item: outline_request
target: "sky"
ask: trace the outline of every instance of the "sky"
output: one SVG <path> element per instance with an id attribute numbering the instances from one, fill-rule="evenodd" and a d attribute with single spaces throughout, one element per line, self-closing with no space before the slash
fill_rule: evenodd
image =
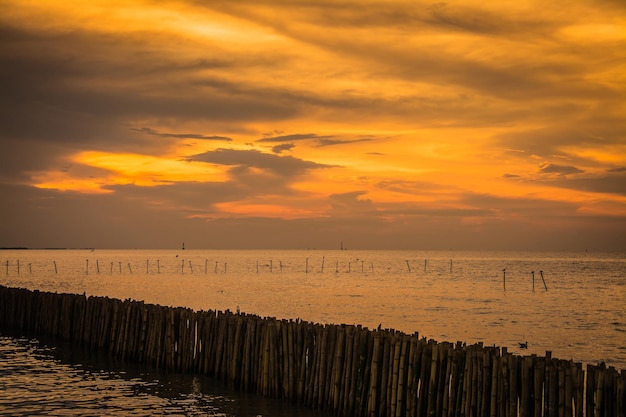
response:
<path id="1" fill-rule="evenodd" d="M 338 249 L 342 242 L 347 249 L 626 251 L 626 2 L 614 0 L 534 1 L 467 0 L 452 2 L 385 0 L 92 1 L 0 0 L 0 247 L 179 248 L 184 241 L 187 248 Z"/>

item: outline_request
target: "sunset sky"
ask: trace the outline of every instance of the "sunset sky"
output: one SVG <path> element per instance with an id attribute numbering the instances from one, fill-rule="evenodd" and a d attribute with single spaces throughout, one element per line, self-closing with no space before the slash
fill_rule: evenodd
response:
<path id="1" fill-rule="evenodd" d="M 623 0 L 527 1 L 464 0 L 459 2 L 330 0 L 145 1 L 0 1 L 0 247 L 179 248 L 183 241 L 188 248 L 338 248 L 341 242 L 353 249 L 474 249 L 626 251 L 626 4 Z"/>

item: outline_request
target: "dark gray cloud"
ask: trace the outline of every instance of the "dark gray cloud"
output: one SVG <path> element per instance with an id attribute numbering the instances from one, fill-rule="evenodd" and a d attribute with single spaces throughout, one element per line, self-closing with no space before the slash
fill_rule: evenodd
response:
<path id="1" fill-rule="evenodd" d="M 186 158 L 188 160 L 240 167 L 249 168 L 259 168 L 284 177 L 290 177 L 303 174 L 307 171 L 312 169 L 327 168 L 332 166 L 303 160 L 290 156 L 279 156 L 265 153 L 255 150 L 216 149 L 216 150 L 190 156 Z"/>
<path id="2" fill-rule="evenodd" d="M 257 140 L 257 142 L 262 143 L 277 143 L 297 141 L 304 140 L 316 140 L 328 138 L 332 136 L 320 136 L 316 134 L 310 133 L 305 134 L 295 134 L 267 137 Z"/>
<path id="3" fill-rule="evenodd" d="M 141 128 L 131 128 L 131 130 L 141 133 L 154 136 L 167 138 L 186 139 L 198 139 L 205 140 L 224 141 L 228 142 L 232 141 L 232 138 L 223 136 L 212 135 L 208 135 L 189 133 L 166 133 L 160 132 L 148 127 Z"/>
<path id="4" fill-rule="evenodd" d="M 295 147 L 295 145 L 290 143 L 285 143 L 283 144 L 277 145 L 273 147 L 272 148 L 272 152 L 279 154 L 285 151 L 289 151 Z"/>

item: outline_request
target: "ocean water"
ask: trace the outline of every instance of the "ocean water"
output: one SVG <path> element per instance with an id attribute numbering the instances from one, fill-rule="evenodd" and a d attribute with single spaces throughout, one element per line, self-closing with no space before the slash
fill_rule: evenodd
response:
<path id="1" fill-rule="evenodd" d="M 624 254 L 578 253 L 419 251 L 333 251 L 311 250 L 291 251 L 113 250 L 25 250 L 0 252 L 0 284 L 44 291 L 75 293 L 133 299 L 156 304 L 189 307 L 196 310 L 228 310 L 287 319 L 300 319 L 319 323 L 358 324 L 371 328 L 391 328 L 441 341 L 460 341 L 507 347 L 511 353 L 544 355 L 547 350 L 555 357 L 585 363 L 602 363 L 626 370 L 626 258 Z M 159 410 L 158 414 L 247 416 L 266 415 L 292 415 L 293 410 L 282 411 L 283 404 L 261 399 L 244 398 L 197 377 L 178 376 L 184 380 L 176 381 L 136 369 L 131 373 L 106 364 L 88 376 L 109 389 L 112 400 L 123 399 L 125 414 L 130 410 Z M 50 388 L 50 407 L 60 406 L 57 400 L 64 384 L 89 396 L 94 388 L 88 383 L 76 384 L 74 380 L 84 378 L 85 357 L 75 360 L 59 359 L 58 347 L 50 348 L 37 339 L 4 334 L 0 342 L 0 360 L 15 363 L 23 382 L 8 379 L 16 372 L 0 372 L 0 386 L 8 384 L 17 391 L 11 395 L 19 399 L 19 386 L 27 386 L 39 366 L 48 369 L 60 383 Z M 39 404 L 46 404 L 46 389 L 40 387 Z M 27 415 L 30 403 L 12 407 Z M 250 409 L 238 409 L 232 404 L 252 404 Z M 520 350 L 519 342 L 528 342 L 528 349 Z"/>

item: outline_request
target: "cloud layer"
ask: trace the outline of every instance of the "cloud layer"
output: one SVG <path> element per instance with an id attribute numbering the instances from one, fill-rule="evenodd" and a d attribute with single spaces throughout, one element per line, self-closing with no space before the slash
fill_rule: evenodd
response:
<path id="1" fill-rule="evenodd" d="M 460 3 L 323 1 L 151 2 L 139 0 L 131 2 L 2 2 L 0 16 L 0 182 L 5 200 L 0 213 L 0 246 L 177 247 L 181 238 L 197 247 L 335 247 L 340 239 L 355 248 L 578 249 L 626 250 L 626 62 L 625 5 L 618 1 L 580 1 L 566 7 L 550 2 L 487 3 L 469 0 Z"/>

